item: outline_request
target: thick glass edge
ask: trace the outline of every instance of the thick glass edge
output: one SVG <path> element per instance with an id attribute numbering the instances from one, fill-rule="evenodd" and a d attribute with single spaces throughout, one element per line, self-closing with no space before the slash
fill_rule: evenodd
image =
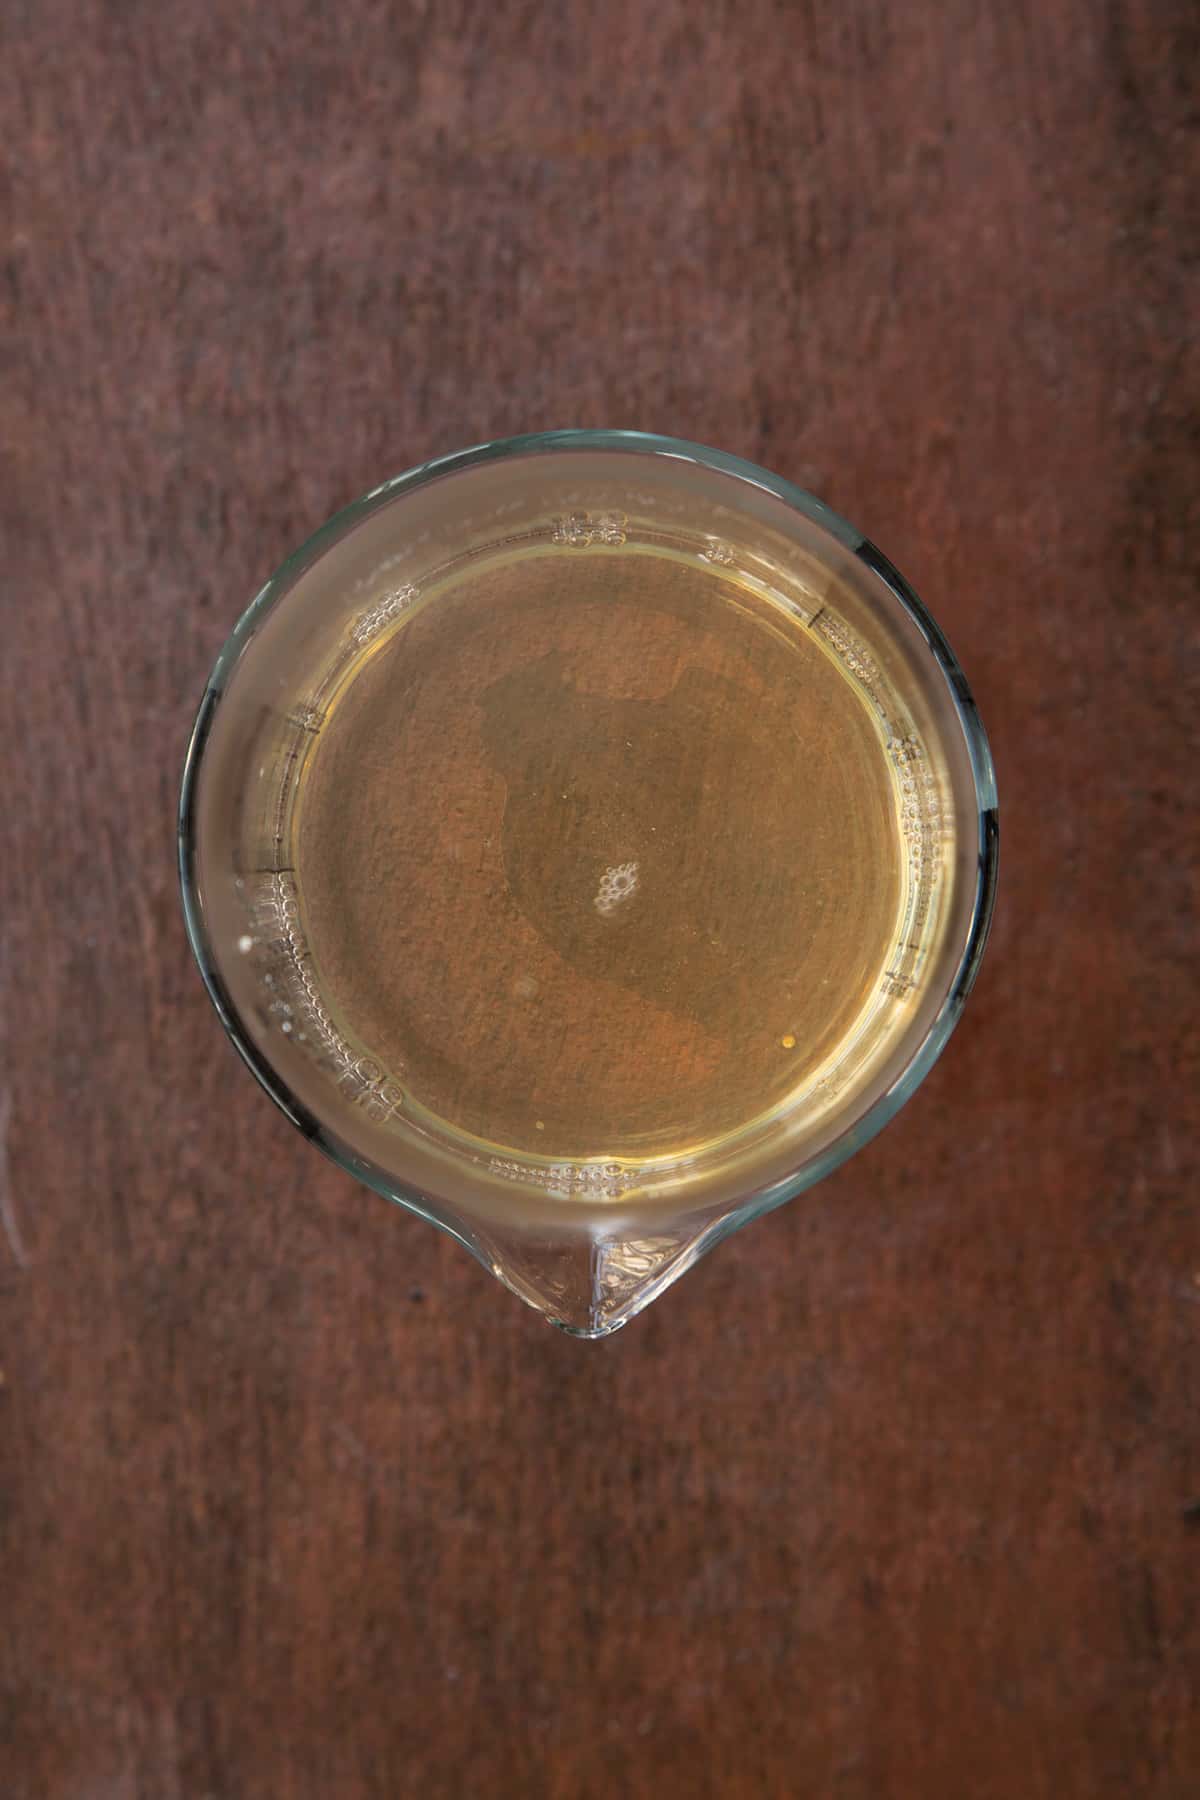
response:
<path id="1" fill-rule="evenodd" d="M 211 953 L 196 882 L 194 816 L 197 770 L 221 690 L 209 684 L 188 741 L 180 800 L 177 837 L 178 867 L 186 936 L 206 991 L 233 1048 L 258 1083 L 283 1114 L 333 1164 L 393 1202 L 400 1201 L 396 1189 L 400 1186 L 330 1135 L 314 1114 L 295 1097 L 242 1027 L 240 1018 Z M 425 1198 L 406 1186 L 402 1204 L 454 1238 L 487 1268 L 489 1261 L 464 1230 L 432 1209 Z"/>
<path id="2" fill-rule="evenodd" d="M 926 1035 L 892 1085 L 853 1126 L 803 1169 L 747 1199 L 746 1203 L 711 1228 L 701 1254 L 737 1230 L 818 1183 L 879 1134 L 918 1089 L 943 1052 L 957 1024 L 981 966 L 993 918 L 999 863 L 999 821 L 994 765 L 986 732 L 971 690 L 943 631 L 903 576 L 869 539 L 859 536 L 855 552 L 913 621 L 938 663 L 950 693 L 969 756 L 977 803 L 978 859 L 971 919 L 961 956 L 944 1001 Z"/>
<path id="3" fill-rule="evenodd" d="M 303 569 L 350 528 L 400 494 L 478 464 L 506 457 L 558 452 L 625 451 L 699 463 L 770 493 L 823 527 L 848 548 L 855 551 L 863 541 L 862 534 L 816 496 L 732 454 L 681 439 L 629 430 L 564 429 L 489 441 L 427 461 L 385 481 L 336 512 L 278 567 L 242 613 L 218 655 L 208 686 L 220 691 L 232 666 L 260 620 Z"/>
<path id="4" fill-rule="evenodd" d="M 978 865 L 970 928 L 945 1002 L 902 1072 L 865 1114 L 809 1164 L 754 1194 L 717 1221 L 698 1239 L 689 1267 L 730 1234 L 817 1184 L 878 1135 L 920 1086 L 949 1041 L 977 975 L 990 930 L 998 872 L 998 812 L 993 760 L 977 705 L 945 635 L 905 578 L 871 541 L 816 496 L 740 457 L 686 440 L 637 431 L 564 429 L 490 441 L 428 461 L 384 482 L 335 514 L 277 569 L 246 608 L 219 653 L 189 737 L 182 778 L 178 817 L 178 866 L 186 933 L 208 995 L 238 1055 L 285 1116 L 335 1164 L 388 1199 L 398 1200 L 456 1239 L 488 1268 L 488 1260 L 463 1229 L 433 1211 L 427 1199 L 342 1146 L 294 1096 L 245 1032 L 210 951 L 195 878 L 194 818 L 197 774 L 211 723 L 231 669 L 260 620 L 310 562 L 358 522 L 401 493 L 476 464 L 509 456 L 564 451 L 626 451 L 696 462 L 768 492 L 827 531 L 855 554 L 905 611 L 929 646 L 949 689 L 970 760 L 978 811 Z"/>

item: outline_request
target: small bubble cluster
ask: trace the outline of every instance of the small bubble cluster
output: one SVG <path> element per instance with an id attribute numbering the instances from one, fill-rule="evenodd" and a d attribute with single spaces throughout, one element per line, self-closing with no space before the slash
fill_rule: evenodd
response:
<path id="1" fill-rule="evenodd" d="M 288 716 L 288 721 L 298 729 L 314 734 L 319 732 L 324 722 L 324 715 L 317 706 L 310 704 L 296 706 Z"/>
<path id="2" fill-rule="evenodd" d="M 302 927 L 296 882 L 289 872 L 272 873 L 255 900 L 254 919 L 258 936 L 252 940 L 273 956 L 284 981 L 281 992 L 273 974 L 263 974 L 264 985 L 276 991 L 268 1010 L 278 1018 L 281 1032 L 290 1037 L 295 1031 L 296 1012 L 309 1029 L 296 1035 L 307 1043 L 311 1034 L 317 1059 L 330 1070 L 344 1096 L 373 1119 L 383 1122 L 402 1109 L 404 1092 L 393 1076 L 370 1058 L 362 1056 L 343 1039 L 330 1018 L 314 979 L 307 941 Z"/>
<path id="3" fill-rule="evenodd" d="M 871 693 L 872 698 L 877 698 L 876 691 L 881 679 L 878 666 L 863 643 L 840 622 L 826 612 L 822 612 L 817 622 L 817 628 L 843 663 Z"/>
<path id="4" fill-rule="evenodd" d="M 900 998 L 914 990 L 917 984 L 910 973 L 911 955 L 927 923 L 938 878 L 938 849 L 942 834 L 941 804 L 937 782 L 920 741 L 915 735 L 895 736 L 888 742 L 888 753 L 896 772 L 900 817 L 908 864 L 910 897 L 904 927 L 907 949 L 898 966 L 885 974 L 881 985 L 890 996 Z"/>
<path id="5" fill-rule="evenodd" d="M 632 861 L 608 868 L 602 877 L 594 902 L 595 910 L 603 915 L 609 915 L 623 902 L 632 897 L 638 886 L 638 862 Z"/>
<path id="6" fill-rule="evenodd" d="M 729 545 L 716 538 L 709 538 L 706 542 L 705 547 L 699 553 L 702 560 L 723 567 L 731 567 L 735 562 L 735 555 Z"/>
<path id="7" fill-rule="evenodd" d="M 412 605 L 418 596 L 418 590 L 409 583 L 390 592 L 356 622 L 351 633 L 353 641 L 360 646 L 370 643 L 387 624 Z"/>
<path id="8" fill-rule="evenodd" d="M 599 1198 L 613 1198 L 637 1184 L 637 1176 L 614 1162 L 573 1164 L 564 1163 L 541 1166 L 530 1165 L 494 1156 L 487 1164 L 489 1173 L 509 1181 L 529 1184 L 561 1196 L 575 1195 Z"/>
<path id="9" fill-rule="evenodd" d="M 553 543 L 569 547 L 584 547 L 596 544 L 619 546 L 625 542 L 627 522 L 623 514 L 615 513 L 590 515 L 584 511 L 555 519 L 552 534 Z"/>

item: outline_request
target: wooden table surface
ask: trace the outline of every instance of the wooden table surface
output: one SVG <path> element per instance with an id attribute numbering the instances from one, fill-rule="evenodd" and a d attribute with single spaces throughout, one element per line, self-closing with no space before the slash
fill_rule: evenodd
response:
<path id="1" fill-rule="evenodd" d="M 359 1796 L 1091 1800 L 1200 1792 L 1200 1238 L 1195 1207 L 1194 696 L 1185 686 L 1197 577 L 1196 25 L 1185 0 L 910 4 L 460 4 L 10 1 L 0 28 L 3 616 L 3 1185 L 0 1189 L 0 1793 L 8 1800 L 357 1800 Z M 722 1248 L 624 1333 L 596 1346 L 557 1336 L 442 1237 L 326 1166 L 261 1096 L 224 1042 L 184 945 L 172 856 L 178 768 L 204 678 L 235 615 L 278 560 L 336 506 L 411 463 L 483 438 L 562 424 L 642 426 L 725 446 L 809 486 L 865 528 L 919 587 L 965 663 L 995 744 L 1004 825 L 1000 907 L 984 973 L 949 1053 L 894 1126 L 831 1180 Z"/>

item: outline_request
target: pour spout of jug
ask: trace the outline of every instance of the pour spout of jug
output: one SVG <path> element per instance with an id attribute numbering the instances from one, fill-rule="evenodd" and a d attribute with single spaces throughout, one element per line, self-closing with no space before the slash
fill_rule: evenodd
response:
<path id="1" fill-rule="evenodd" d="M 592 1217 L 575 1225 L 506 1227 L 493 1221 L 470 1229 L 470 1248 L 480 1262 L 513 1293 L 563 1332 L 585 1339 L 600 1339 L 617 1331 L 659 1297 L 740 1221 L 727 1215 L 664 1222 L 626 1218 L 610 1223 Z"/>

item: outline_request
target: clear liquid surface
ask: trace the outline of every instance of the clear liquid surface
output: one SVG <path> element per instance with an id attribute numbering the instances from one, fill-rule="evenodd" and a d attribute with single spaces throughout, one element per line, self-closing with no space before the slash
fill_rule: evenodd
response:
<path id="1" fill-rule="evenodd" d="M 584 551 L 545 546 L 484 561 L 373 631 L 342 674 L 299 768 L 290 840 L 309 984 L 344 1037 L 371 1057 L 410 1109 L 503 1154 L 540 1158 L 689 1158 L 797 1094 L 845 1055 L 885 987 L 901 934 L 908 866 L 895 757 L 845 654 L 822 631 L 701 560 L 629 546 Z"/>

